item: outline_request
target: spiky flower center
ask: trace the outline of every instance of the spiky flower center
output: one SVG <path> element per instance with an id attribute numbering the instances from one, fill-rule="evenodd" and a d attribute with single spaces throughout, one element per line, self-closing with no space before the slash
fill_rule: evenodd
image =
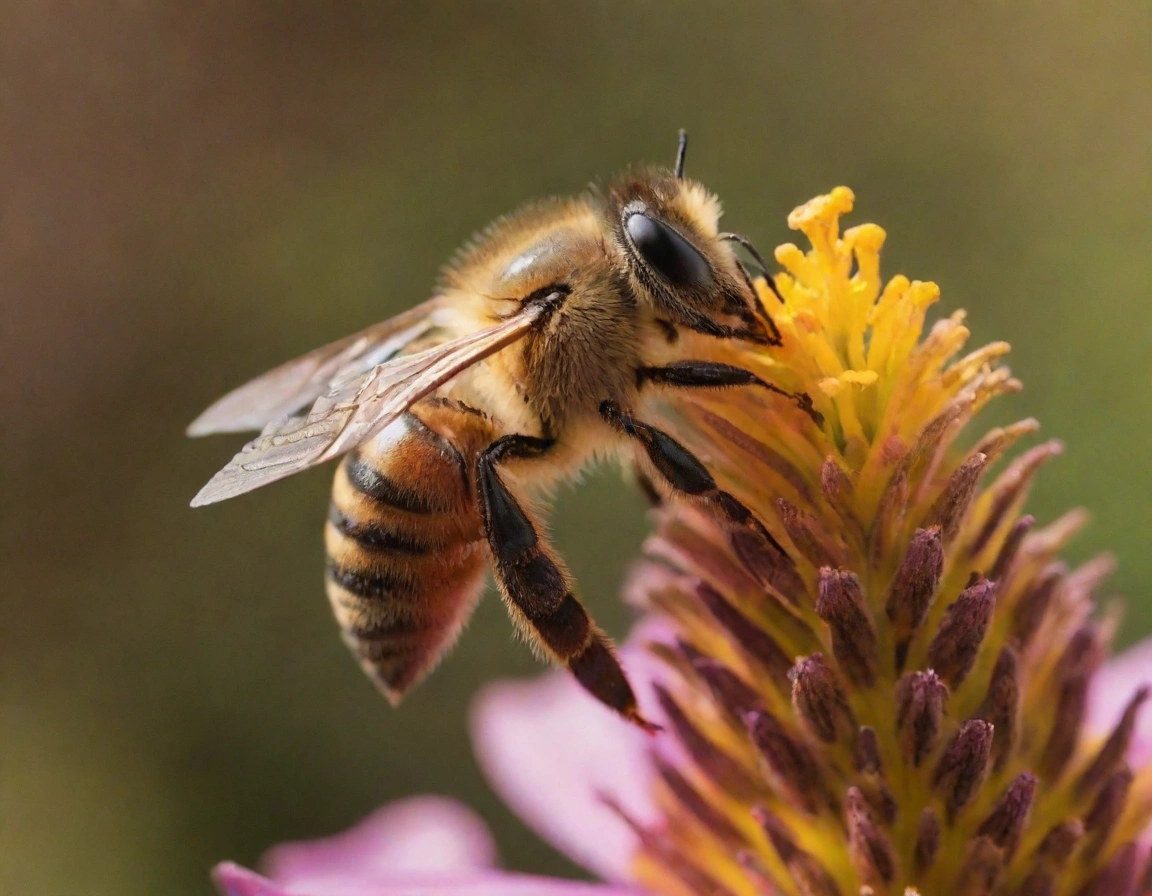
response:
<path id="1" fill-rule="evenodd" d="M 656 747 L 662 824 L 642 830 L 637 875 L 655 892 L 674 894 L 932 894 L 1123 894 L 1134 888 L 1142 856 L 1136 841 L 1152 815 L 1146 784 L 1123 763 L 1143 691 L 1136 693 L 1118 728 L 1101 741 L 1081 732 L 1090 679 L 1101 661 L 1110 626 L 1093 618 L 1095 591 L 1111 567 L 1106 557 L 1069 571 L 1058 555 L 1084 519 L 1076 511 L 1041 528 L 1021 512 L 1032 476 L 1061 447 L 1052 441 L 1005 460 L 1014 442 L 1038 429 L 1032 420 L 992 431 L 965 449 L 960 438 L 967 423 L 993 397 L 1020 388 L 1000 361 L 1009 346 L 997 342 L 956 359 L 968 336 L 961 311 L 938 321 L 921 340 L 926 311 L 940 296 L 935 284 L 880 278 L 879 254 L 885 235 L 875 224 L 840 231 L 840 217 L 852 209 L 852 192 L 840 188 L 793 211 L 788 224 L 804 233 L 813 248 L 779 247 L 781 305 L 765 287 L 762 295 L 784 336 L 782 349 L 746 352 L 738 361 L 784 389 L 809 393 L 824 424 L 789 403 L 750 389 L 696 397 L 669 422 L 785 547 L 786 557 L 746 533 L 724 531 L 705 512 L 679 505 L 665 509 L 631 591 L 649 609 L 673 620 L 676 642 L 653 646 L 670 669 L 656 691 L 675 741 Z"/>

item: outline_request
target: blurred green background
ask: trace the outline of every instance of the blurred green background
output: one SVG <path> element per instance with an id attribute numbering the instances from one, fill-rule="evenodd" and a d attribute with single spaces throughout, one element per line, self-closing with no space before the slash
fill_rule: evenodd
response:
<path id="1" fill-rule="evenodd" d="M 548 3 L 66 2 L 0 3 L 0 300 L 3 304 L 3 707 L 0 885 L 5 893 L 62 896 L 208 893 L 207 867 L 225 856 L 249 863 L 274 842 L 339 831 L 387 799 L 428 790 L 456 795 L 479 809 L 495 828 L 506 865 L 536 872 L 578 873 L 515 821 L 479 778 L 465 734 L 466 706 L 481 681 L 538 671 L 491 594 L 453 657 L 397 712 L 376 695 L 338 642 L 321 587 L 321 540 L 330 471 L 312 473 L 225 505 L 192 512 L 186 501 L 237 447 L 237 440 L 185 441 L 181 428 L 217 394 L 279 361 L 426 298 L 438 266 L 475 228 L 530 197 L 569 191 L 634 161 L 671 162 L 678 126 L 693 136 L 687 168 L 724 197 L 728 222 L 767 249 L 790 237 L 783 219 L 796 204 L 841 182 L 858 192 L 856 221 L 875 220 L 890 231 L 885 270 L 940 282 L 946 309 L 969 308 L 976 342 L 1007 338 L 1026 391 L 991 412 L 989 424 L 1035 414 L 1070 450 L 1041 476 L 1031 507 L 1043 521 L 1078 503 L 1096 515 L 1074 557 L 1111 547 L 1121 559 L 1115 589 L 1130 599 L 1126 641 L 1152 628 L 1147 517 L 1152 321 L 1148 268 L 1152 242 L 1152 6 L 1146 3 Z M 597 616 L 618 636 L 628 625 L 613 591 L 646 529 L 640 501 L 608 473 L 561 498 L 554 530 Z"/>

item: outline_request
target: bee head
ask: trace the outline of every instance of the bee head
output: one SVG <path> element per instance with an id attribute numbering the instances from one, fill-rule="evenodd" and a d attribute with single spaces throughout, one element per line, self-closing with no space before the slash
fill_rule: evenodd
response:
<path id="1" fill-rule="evenodd" d="M 639 300 L 675 322 L 699 331 L 719 335 L 735 330 L 753 341 L 769 341 L 768 333 L 757 313 L 761 308 L 756 293 L 724 234 L 719 233 L 720 201 L 700 183 L 683 177 L 683 141 L 675 171 L 649 170 L 626 176 L 612 184 L 607 197 L 624 272 Z"/>

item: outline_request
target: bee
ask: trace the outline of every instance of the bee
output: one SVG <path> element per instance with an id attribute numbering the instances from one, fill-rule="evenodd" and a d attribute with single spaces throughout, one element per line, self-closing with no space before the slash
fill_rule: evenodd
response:
<path id="1" fill-rule="evenodd" d="M 720 202 L 700 184 L 684 177 L 685 134 L 681 132 L 675 167 L 627 174 L 578 198 L 541 201 L 497 221 L 465 247 L 445 270 L 433 297 L 405 313 L 290 361 L 223 396 L 189 426 L 189 435 L 261 430 L 192 500 L 193 507 L 225 500 L 340 456 L 325 532 L 327 592 L 344 639 L 368 675 L 394 704 L 425 676 L 454 643 L 477 603 L 489 568 L 515 625 L 539 652 L 566 668 L 589 693 L 629 721 L 650 730 L 610 641 L 581 604 L 566 566 L 543 532 L 541 495 L 594 460 L 612 458 L 637 463 L 643 480 L 661 496 L 703 504 L 729 527 L 750 530 L 780 554 L 785 553 L 760 521 L 678 440 L 643 419 L 646 402 L 656 391 L 756 387 L 779 393 L 815 419 L 809 396 L 785 392 L 744 368 L 683 353 L 686 347 L 736 340 L 766 346 L 780 345 L 780 336 L 733 244 L 743 244 L 775 289 L 759 254 L 743 236 L 719 231 Z"/>

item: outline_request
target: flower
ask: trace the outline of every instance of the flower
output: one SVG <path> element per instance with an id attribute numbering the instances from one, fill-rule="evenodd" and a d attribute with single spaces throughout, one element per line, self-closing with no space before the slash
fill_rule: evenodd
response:
<path id="1" fill-rule="evenodd" d="M 921 338 L 927 310 L 940 296 L 935 284 L 879 277 L 884 231 L 869 223 L 840 232 L 840 217 L 853 209 L 852 191 L 839 188 L 794 210 L 788 224 L 806 235 L 812 248 L 779 247 L 778 304 L 766 282 L 762 291 L 784 338 L 781 350 L 739 352 L 737 362 L 785 390 L 808 393 L 818 414 L 809 416 L 783 397 L 750 390 L 692 396 L 667 417 L 723 484 L 767 526 L 770 536 L 721 528 L 706 508 L 667 507 L 629 592 L 648 612 L 672 620 L 675 646 L 655 648 L 669 668 L 657 686 L 658 700 L 688 760 L 656 763 L 659 824 L 638 822 L 637 878 L 654 892 L 748 894 L 1123 894 L 1133 887 L 1142 853 L 1138 840 L 1152 817 L 1152 775 L 1129 750 L 1147 688 L 1103 687 L 1096 698 L 1120 718 L 1103 739 L 1085 736 L 1091 685 L 1115 626 L 1114 615 L 1096 616 L 1095 592 L 1113 567 L 1107 556 L 1069 570 L 1059 553 L 1085 519 L 1075 511 L 1043 527 L 1021 512 L 1032 477 L 1062 446 L 1049 441 L 1006 461 L 1007 449 L 1039 427 L 1031 420 L 991 431 L 966 447 L 965 428 L 988 400 L 1021 387 L 1001 361 L 1009 346 L 997 342 L 956 359 L 968 336 L 961 311 L 940 320 Z"/>
<path id="2" fill-rule="evenodd" d="M 656 774 L 647 739 L 592 701 L 564 672 L 551 672 L 534 681 L 499 682 L 487 686 L 475 702 L 472 727 L 476 749 L 487 776 L 512 808 L 543 836 L 572 859 L 618 886 L 607 887 L 502 873 L 494 869 L 496 848 L 482 821 L 459 803 L 440 797 L 416 797 L 400 801 L 375 812 L 347 833 L 316 841 L 278 845 L 263 859 L 268 878 L 226 862 L 214 874 L 225 896 L 430 896 L 436 894 L 487 896 L 648 896 L 628 885 L 639 839 L 613 806 L 626 806 L 629 816 L 651 820 L 658 817 L 650 788 Z M 1090 713 L 1101 721 L 1096 731 L 1110 730 L 1110 708 L 1135 680 L 1152 676 L 1152 639 L 1106 664 L 1098 676 Z M 652 636 L 651 628 L 639 631 L 622 652 L 627 660 L 636 660 L 636 646 Z M 1152 743 L 1151 717 L 1135 733 L 1135 742 Z M 642 686 L 650 685 L 654 668 L 642 666 L 636 670 Z"/>
<path id="3" fill-rule="evenodd" d="M 279 873 L 282 887 L 229 866 L 218 876 L 228 896 L 356 896 L 454 892 L 621 893 L 621 886 L 660 896 L 851 896 L 855 894 L 1125 896 L 1147 875 L 1143 837 L 1152 819 L 1152 729 L 1139 723 L 1152 649 L 1144 644 L 1100 670 L 1116 615 L 1096 613 L 1096 593 L 1112 567 L 1104 556 L 1071 570 L 1059 556 L 1085 517 L 1075 511 L 1043 527 L 1021 513 L 1031 480 L 1061 446 L 1048 441 L 1007 461 L 1008 450 L 1039 427 L 1031 420 L 993 430 L 969 445 L 964 429 L 989 399 L 1020 388 L 1001 361 L 1009 346 L 998 342 L 956 359 L 969 334 L 958 311 L 923 333 L 927 311 L 940 295 L 934 284 L 879 277 L 883 230 L 870 224 L 839 231 L 854 195 L 840 188 L 793 211 L 788 223 L 808 237 L 810 251 L 786 244 L 775 255 L 785 272 L 758 285 L 784 340 L 780 348 L 731 349 L 727 357 L 780 389 L 696 392 L 662 411 L 664 421 L 766 529 L 720 524 L 707 500 L 664 505 L 626 592 L 645 617 L 624 659 L 649 714 L 664 723 L 666 734 L 649 741 L 579 694 L 573 682 L 555 673 L 536 685 L 493 685 L 477 704 L 474 729 L 481 762 L 513 807 L 563 850 L 610 882 L 606 888 L 493 875 L 487 860 L 395 870 L 383 859 L 370 867 L 339 842 L 298 865 L 327 879 Z M 365 840 L 384 849 L 404 828 L 372 821 L 385 831 Z"/>
<path id="4" fill-rule="evenodd" d="M 577 861 L 616 885 L 608 886 L 506 873 L 495 869 L 496 848 L 483 822 L 469 809 L 447 798 L 431 796 L 410 798 L 381 808 L 346 833 L 315 841 L 275 846 L 262 860 L 263 875 L 228 862 L 218 866 L 213 875 L 223 896 L 645 896 L 627 883 L 637 844 L 634 832 L 605 801 L 606 795 L 636 818 L 656 821 L 650 790 L 652 779 L 647 737 L 596 702 L 566 673 L 554 672 L 532 682 L 502 682 L 489 685 L 476 702 L 473 728 L 478 754 L 507 802 L 544 836 Z M 636 672 L 641 688 L 657 671 L 642 647 L 660 634 L 657 626 L 641 625 L 633 642 L 621 650 L 622 659 Z"/>
<path id="5" fill-rule="evenodd" d="M 450 800 L 434 797 L 415 797 L 380 809 L 350 832 L 313 843 L 289 844 L 275 848 L 267 859 L 269 878 L 227 862 L 217 867 L 213 876 L 224 896 L 630 896 L 627 889 L 501 873 L 491 870 L 494 853 L 492 840 L 482 822 L 466 808 Z"/>

